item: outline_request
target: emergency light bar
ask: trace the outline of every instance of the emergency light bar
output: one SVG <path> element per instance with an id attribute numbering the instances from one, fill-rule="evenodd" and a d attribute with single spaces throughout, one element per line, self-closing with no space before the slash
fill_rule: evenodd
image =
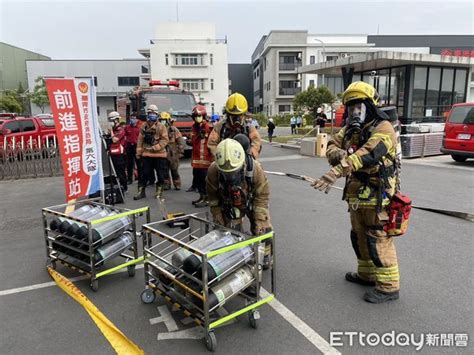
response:
<path id="1" fill-rule="evenodd" d="M 173 86 L 179 88 L 179 82 L 176 80 L 162 81 L 164 80 L 150 80 L 149 82 L 149 86 L 160 86 L 158 85 L 167 86 Z"/>

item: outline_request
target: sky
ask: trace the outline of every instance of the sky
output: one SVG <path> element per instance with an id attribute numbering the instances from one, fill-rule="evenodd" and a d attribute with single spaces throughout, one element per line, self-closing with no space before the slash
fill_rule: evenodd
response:
<path id="1" fill-rule="evenodd" d="M 161 22 L 176 21 L 178 16 L 180 22 L 211 22 L 216 24 L 217 38 L 228 38 L 228 53 L 229 63 L 250 63 L 252 53 L 262 36 L 273 30 L 307 30 L 312 34 L 433 34 L 474 34 L 474 1 L 433 0 L 428 2 L 403 0 L 381 1 L 261 1 L 171 1 L 131 1 L 92 0 L 78 1 L 65 0 L 43 1 L 0 0 L 0 41 L 41 53 L 56 59 L 106 59 L 139 58 L 137 48 L 149 48 L 149 40 L 154 37 L 155 26 Z"/>

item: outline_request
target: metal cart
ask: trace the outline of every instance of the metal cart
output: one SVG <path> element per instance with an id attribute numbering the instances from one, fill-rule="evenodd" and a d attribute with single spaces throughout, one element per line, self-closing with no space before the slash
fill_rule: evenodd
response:
<path id="1" fill-rule="evenodd" d="M 176 218 L 176 222 L 185 222 L 189 227 L 176 233 L 171 229 L 167 227 L 168 220 L 146 224 L 142 230 L 144 253 L 145 290 L 141 294 L 142 301 L 147 304 L 154 302 L 157 293 L 167 301 L 178 308 L 198 325 L 203 327 L 205 331 L 205 343 L 208 350 L 215 351 L 217 344 L 216 337 L 214 332 L 216 328 L 241 315 L 247 313 L 250 324 L 253 328 L 257 328 L 257 321 L 260 317 L 258 308 L 274 299 L 275 262 L 274 241 L 271 266 L 269 270 L 262 273 L 262 267 L 259 256 L 259 245 L 266 240 L 274 239 L 273 232 L 256 237 L 215 224 L 209 221 L 206 214 L 203 218 L 201 215 L 189 215 Z M 209 291 L 213 285 L 244 265 L 250 265 L 253 277 L 244 287 L 236 291 L 230 296 L 213 304 L 209 300 Z M 208 266 L 207 262 L 210 258 L 248 246 L 252 249 L 251 259 L 242 260 L 214 279 L 208 281 Z M 242 240 L 222 248 L 205 252 L 195 248 L 189 243 L 216 229 L 228 232 Z M 182 265 L 176 266 L 170 261 L 173 254 L 181 248 L 185 249 L 201 259 L 202 277 L 198 276 L 196 272 L 189 274 L 183 269 Z M 238 295 L 242 296 L 244 300 L 244 306 L 223 317 L 219 316 L 216 311 L 222 306 Z M 269 273 L 271 277 L 271 294 L 263 299 L 260 296 L 261 278 Z M 253 292 L 247 292 L 250 286 Z"/>
<path id="2" fill-rule="evenodd" d="M 137 219 L 141 216 L 145 216 L 146 222 L 150 222 L 150 212 L 149 207 L 145 207 L 133 210 L 106 205 L 99 202 L 99 199 L 91 199 L 78 202 L 73 205 L 67 203 L 42 209 L 42 216 L 47 259 L 46 266 L 55 269 L 58 262 L 80 273 L 90 277 L 90 286 L 93 291 L 98 291 L 98 279 L 121 269 L 126 268 L 130 277 L 135 276 L 135 265 L 143 261 L 143 257 L 139 257 L 138 250 L 137 239 L 139 235 L 137 231 Z M 101 240 L 93 241 L 92 231 L 93 227 L 102 223 L 125 217 L 128 216 L 131 218 L 131 223 L 128 229 L 132 234 L 133 243 L 129 247 L 124 250 L 119 250 L 106 258 L 99 261 L 96 260 L 96 252 L 98 247 L 113 239 L 113 234 Z M 52 219 L 58 217 L 77 222 L 87 227 L 87 238 L 82 240 L 74 236 L 69 236 L 58 231 L 54 231 L 50 228 L 49 223 Z M 68 216 L 67 211 L 72 208 L 77 209 L 85 205 L 98 206 L 116 211 L 116 214 L 102 218 L 87 221 Z M 105 266 L 107 262 L 119 256 L 125 258 L 125 263 L 106 269 Z M 126 253 L 127 250 L 131 251 L 131 255 Z"/>

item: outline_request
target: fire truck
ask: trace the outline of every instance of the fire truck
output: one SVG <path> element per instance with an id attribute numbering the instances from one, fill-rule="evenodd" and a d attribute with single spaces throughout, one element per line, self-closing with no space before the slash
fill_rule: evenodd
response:
<path id="1" fill-rule="evenodd" d="M 196 102 L 194 94 L 186 90 L 180 89 L 178 81 L 174 80 L 165 81 L 157 80 L 149 80 L 149 86 L 144 86 L 136 87 L 125 95 L 117 99 L 117 110 L 121 116 L 126 118 L 128 123 L 129 117 L 133 114 L 142 120 L 146 120 L 146 110 L 149 105 L 155 104 L 160 111 L 167 111 L 176 120 L 175 125 L 181 132 L 186 139 L 187 145 L 185 150 L 191 150 L 192 144 L 190 139 L 193 122 L 191 114 Z"/>

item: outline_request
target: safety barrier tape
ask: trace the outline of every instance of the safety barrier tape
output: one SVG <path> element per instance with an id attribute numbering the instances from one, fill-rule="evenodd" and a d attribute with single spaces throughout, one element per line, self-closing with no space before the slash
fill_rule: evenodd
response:
<path id="1" fill-rule="evenodd" d="M 51 268 L 48 268 L 48 271 L 58 286 L 77 302 L 83 306 L 97 326 L 109 342 L 116 352 L 120 355 L 133 355 L 144 354 L 143 350 L 125 336 L 101 311 L 69 280 Z"/>

